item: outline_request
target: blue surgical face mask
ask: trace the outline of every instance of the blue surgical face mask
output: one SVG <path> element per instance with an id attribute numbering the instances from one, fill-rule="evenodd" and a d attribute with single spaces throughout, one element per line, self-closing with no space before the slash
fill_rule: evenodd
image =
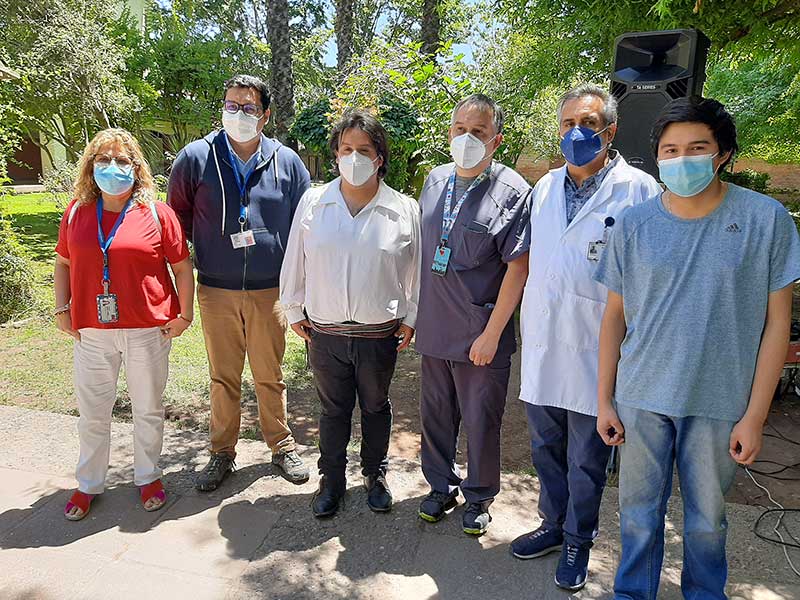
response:
<path id="1" fill-rule="evenodd" d="M 565 134 L 561 140 L 560 145 L 561 150 L 567 162 L 578 167 L 583 166 L 591 162 L 604 148 L 600 135 L 609 128 L 608 126 L 601 130 L 596 132 L 588 127 L 580 126 L 576 126 L 571 129 Z"/>
<path id="2" fill-rule="evenodd" d="M 706 155 L 684 156 L 658 161 L 660 179 L 671 192 L 677 196 L 686 197 L 694 196 L 705 190 L 713 180 L 716 174 L 716 170 L 713 164 L 713 160 L 719 153 Z"/>
<path id="3" fill-rule="evenodd" d="M 110 164 L 105 166 L 97 165 L 94 166 L 94 179 L 100 190 L 112 196 L 116 196 L 122 194 L 131 190 L 135 182 L 135 178 L 132 169 L 127 172 L 117 166 L 114 161 Z"/>

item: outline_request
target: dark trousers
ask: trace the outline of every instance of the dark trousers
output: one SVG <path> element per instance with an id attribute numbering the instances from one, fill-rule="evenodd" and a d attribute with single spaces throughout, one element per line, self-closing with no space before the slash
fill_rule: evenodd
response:
<path id="1" fill-rule="evenodd" d="M 532 451 L 532 460 L 540 482 L 539 513 L 544 525 L 549 528 L 561 529 L 567 542 L 577 546 L 590 547 L 598 531 L 599 509 L 606 478 L 606 467 L 609 459 L 611 448 L 605 445 L 596 430 L 596 417 L 560 408 L 526 404 Z"/>
<path id="2" fill-rule="evenodd" d="M 476 366 L 471 363 L 443 360 L 422 355 L 420 417 L 422 433 L 421 456 L 423 474 L 433 490 L 446 493 L 459 487 L 468 503 L 490 501 L 498 494 L 500 486 L 500 433 L 510 371 L 510 358 L 502 368 Z M 467 479 L 463 479 L 455 462 L 459 431 L 462 420 L 467 437 L 468 455 Z"/>
<path id="3" fill-rule="evenodd" d="M 320 457 L 318 464 L 320 474 L 325 475 L 334 487 L 345 488 L 345 470 L 347 462 L 347 446 L 350 439 L 352 414 L 357 397 L 361 413 L 361 465 L 364 476 L 385 473 L 388 463 L 387 457 L 392 419 L 389 389 L 397 358 L 397 338 L 393 336 L 380 339 L 370 339 L 330 335 L 314 331 L 309 346 L 309 359 L 316 389 L 321 405 L 319 436 Z"/>

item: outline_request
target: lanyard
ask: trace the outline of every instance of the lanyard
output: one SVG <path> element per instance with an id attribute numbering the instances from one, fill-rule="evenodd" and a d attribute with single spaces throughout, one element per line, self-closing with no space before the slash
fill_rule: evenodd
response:
<path id="1" fill-rule="evenodd" d="M 445 247 L 451 231 L 459 214 L 465 200 L 471 191 L 477 187 L 487 179 L 491 172 L 492 165 L 490 164 L 469 186 L 458 201 L 455 206 L 451 208 L 455 185 L 456 171 L 452 172 L 448 181 L 447 192 L 445 198 L 443 210 L 443 219 L 441 239 L 441 247 Z"/>
<path id="2" fill-rule="evenodd" d="M 104 293 L 108 295 L 108 289 L 110 281 L 110 274 L 108 256 L 108 251 L 118 230 L 122 223 L 131 203 L 131 199 L 128 200 L 117 218 L 107 239 L 104 234 L 102 228 L 103 204 L 102 196 L 97 202 L 98 241 L 103 257 L 103 279 Z"/>
<path id="3" fill-rule="evenodd" d="M 250 177 L 255 170 L 255 167 L 251 167 L 243 176 L 238 169 L 238 162 L 231 148 L 229 140 L 227 140 L 227 144 L 230 164 L 234 173 L 235 179 L 240 196 L 239 219 L 240 229 L 244 231 L 244 226 L 247 221 L 249 207 L 246 202 L 247 194 L 247 183 Z"/>

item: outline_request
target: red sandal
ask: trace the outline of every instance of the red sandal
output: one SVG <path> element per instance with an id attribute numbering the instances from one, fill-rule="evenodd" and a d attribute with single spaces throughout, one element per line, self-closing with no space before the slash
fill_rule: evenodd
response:
<path id="1" fill-rule="evenodd" d="M 160 478 L 140 488 L 140 495 L 143 506 L 147 512 L 152 512 L 160 509 L 166 504 L 166 493 Z M 160 504 L 148 508 L 144 505 L 152 498 L 157 498 L 161 500 Z"/>
<path id="2" fill-rule="evenodd" d="M 64 515 L 67 520 L 76 521 L 83 519 L 88 513 L 90 509 L 91 503 L 96 496 L 76 490 L 71 497 L 64 510 Z M 70 511 L 76 507 L 81 510 L 81 514 L 70 514 Z"/>

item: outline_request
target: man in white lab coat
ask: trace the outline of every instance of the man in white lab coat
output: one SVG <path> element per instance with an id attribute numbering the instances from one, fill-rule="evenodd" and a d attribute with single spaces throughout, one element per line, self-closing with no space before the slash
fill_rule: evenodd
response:
<path id="1" fill-rule="evenodd" d="M 541 484 L 539 503 L 540 527 L 513 540 L 511 554 L 524 560 L 562 551 L 554 580 L 558 587 L 576 591 L 584 586 L 588 570 L 589 551 L 598 529 L 598 517 L 609 451 L 596 431 L 597 361 L 599 330 L 607 293 L 592 277 L 606 240 L 622 210 L 655 195 L 661 189 L 650 175 L 628 165 L 618 151 L 609 148 L 617 130 L 617 101 L 602 88 L 584 84 L 566 93 L 559 102 L 558 114 L 561 146 L 567 164 L 546 174 L 533 188 L 531 204 L 530 268 L 521 310 L 522 356 L 522 383 L 520 397 L 526 404 L 534 465 Z"/>

